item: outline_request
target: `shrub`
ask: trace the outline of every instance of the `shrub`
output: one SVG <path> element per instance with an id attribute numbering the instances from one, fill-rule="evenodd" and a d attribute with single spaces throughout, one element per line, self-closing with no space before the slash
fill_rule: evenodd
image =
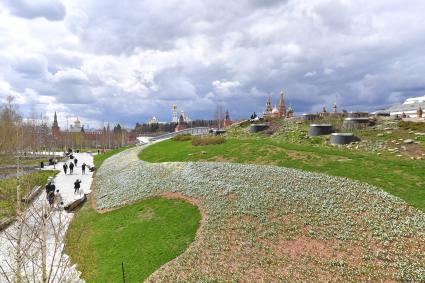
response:
<path id="1" fill-rule="evenodd" d="M 320 137 L 314 136 L 316 137 L 311 137 L 310 139 L 310 143 L 314 145 L 319 145 L 323 143 L 323 139 L 324 138 Z"/>
<path id="2" fill-rule="evenodd" d="M 214 144 L 221 144 L 225 142 L 225 138 L 221 136 L 204 136 L 202 137 L 193 137 L 192 141 L 192 145 L 195 146 L 202 146 Z"/>
<path id="3" fill-rule="evenodd" d="M 400 121 L 398 125 L 399 127 L 410 130 L 422 132 L 425 132 L 425 123 L 420 122 L 404 121 Z"/>
<path id="4" fill-rule="evenodd" d="M 192 135 L 190 134 L 179 134 L 172 138 L 175 141 L 187 141 L 192 140 Z"/>
<path id="5" fill-rule="evenodd" d="M 425 142 L 425 136 L 417 136 L 416 139 L 418 141 L 420 141 Z"/>

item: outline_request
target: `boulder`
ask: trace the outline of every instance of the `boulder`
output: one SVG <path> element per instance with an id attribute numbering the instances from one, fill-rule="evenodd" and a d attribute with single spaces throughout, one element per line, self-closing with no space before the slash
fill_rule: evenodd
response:
<path id="1" fill-rule="evenodd" d="M 410 144 L 414 143 L 414 140 L 410 139 L 406 139 L 405 141 L 404 139 L 404 144 Z"/>

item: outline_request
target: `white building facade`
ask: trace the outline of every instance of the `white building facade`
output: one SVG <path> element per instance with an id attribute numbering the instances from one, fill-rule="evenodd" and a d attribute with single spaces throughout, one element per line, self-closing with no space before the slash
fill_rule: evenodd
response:
<path id="1" fill-rule="evenodd" d="M 425 109 L 425 96 L 420 96 L 422 97 L 415 97 L 406 99 L 404 103 L 390 107 L 387 111 L 389 112 L 391 116 L 395 116 L 400 115 L 400 117 L 403 113 L 409 118 L 415 118 L 416 116 L 416 111 L 420 108 Z"/>

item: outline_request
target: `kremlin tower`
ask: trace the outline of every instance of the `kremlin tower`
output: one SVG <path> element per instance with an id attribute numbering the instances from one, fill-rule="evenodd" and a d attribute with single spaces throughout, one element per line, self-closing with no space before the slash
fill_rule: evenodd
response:
<path id="1" fill-rule="evenodd" d="M 268 97 L 266 104 L 266 108 L 263 114 L 264 117 L 280 117 L 284 118 L 287 117 L 287 111 L 285 102 L 284 93 L 282 90 L 280 93 L 279 105 L 272 108 L 270 97 Z"/>
<path id="2" fill-rule="evenodd" d="M 176 128 L 175 129 L 176 132 L 180 131 L 185 129 L 186 127 L 184 119 L 183 113 L 181 113 L 179 118 L 178 120 L 178 124 Z"/>
<path id="3" fill-rule="evenodd" d="M 285 92 L 281 91 L 280 96 L 279 107 L 278 112 L 279 110 L 279 117 L 286 117 L 286 107 L 284 97 L 284 93 Z"/>
<path id="4" fill-rule="evenodd" d="M 55 111 L 54 118 L 52 129 L 52 134 L 54 138 L 58 138 L 60 135 L 60 128 L 58 124 L 57 117 L 57 115 Z"/>
<path id="5" fill-rule="evenodd" d="M 264 117 L 268 117 L 271 116 L 272 112 L 272 108 L 271 103 L 270 96 L 269 96 L 266 103 L 266 108 L 263 114 Z"/>
<path id="6" fill-rule="evenodd" d="M 227 109 L 225 113 L 224 126 L 225 128 L 231 125 L 231 122 L 228 110 Z"/>

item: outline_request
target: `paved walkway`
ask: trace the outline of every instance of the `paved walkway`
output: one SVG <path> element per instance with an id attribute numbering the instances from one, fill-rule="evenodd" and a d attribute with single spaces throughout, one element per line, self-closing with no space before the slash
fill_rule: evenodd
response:
<path id="1" fill-rule="evenodd" d="M 24 249 L 23 254 L 23 277 L 31 281 L 40 282 L 42 274 L 40 266 L 42 261 L 40 235 L 41 231 L 40 219 L 41 221 L 40 212 L 49 205 L 48 204 L 44 190 L 34 201 L 32 206 L 24 212 L 24 218 L 25 225 L 21 226 L 16 222 L 0 233 L 0 282 L 5 282 L 14 281 L 16 250 L 12 247 L 16 246 L 16 236 L 19 232 L 19 228 L 25 226 L 22 231 L 23 238 L 21 245 Z M 63 209 L 56 209 L 51 212 L 47 225 L 47 254 L 46 259 L 48 275 L 50 278 L 49 282 L 85 282 L 80 277 L 80 273 L 76 270 L 75 266 L 71 266 L 69 258 L 64 252 L 64 239 L 66 231 L 74 214 L 65 212 Z M 61 170 L 54 179 L 55 184 L 61 195 L 65 206 L 66 206 L 84 195 L 74 194 L 74 183 L 77 178 L 81 180 L 81 188 L 82 193 L 87 194 L 91 192 L 90 189 L 92 181 L 92 173 L 86 167 L 86 174 L 82 175 L 81 165 L 85 163 L 93 167 L 93 158 L 90 154 L 84 153 L 75 153 L 74 155 L 78 160 L 77 167 L 74 167 L 73 175 L 64 173 L 62 167 L 64 162 L 60 162 L 56 165 L 56 169 Z M 51 170 L 54 166 L 46 166 L 43 170 Z"/>
<path id="2" fill-rule="evenodd" d="M 56 165 L 56 169 L 61 170 L 57 175 L 54 180 L 57 189 L 59 189 L 61 195 L 65 206 L 77 199 L 81 197 L 81 195 L 74 195 L 74 183 L 77 179 L 81 180 L 81 190 L 86 194 L 91 193 L 90 188 L 92 181 L 92 177 L 93 173 L 88 171 L 90 170 L 86 166 L 86 173 L 82 175 L 82 170 L 81 165 L 84 163 L 90 166 L 93 166 L 93 158 L 90 154 L 84 153 L 75 153 L 74 156 L 78 160 L 77 167 L 74 167 L 73 173 L 71 176 L 69 167 L 66 176 L 63 170 L 63 166 L 64 162 L 60 162 Z M 44 170 L 52 170 L 54 166 L 45 166 Z M 69 165 L 71 161 L 65 162 Z"/>

